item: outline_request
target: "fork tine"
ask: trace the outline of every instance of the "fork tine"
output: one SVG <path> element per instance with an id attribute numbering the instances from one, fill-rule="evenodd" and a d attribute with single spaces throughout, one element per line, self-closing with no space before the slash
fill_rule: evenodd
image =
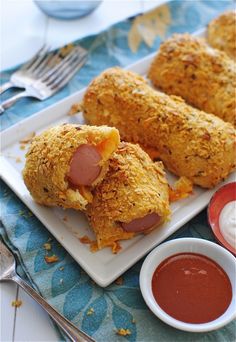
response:
<path id="1" fill-rule="evenodd" d="M 63 71 L 65 67 L 66 66 L 76 57 L 76 53 L 74 51 L 66 60 L 62 60 L 59 64 L 55 66 L 54 70 L 50 70 L 49 72 L 49 76 L 46 76 L 44 79 L 44 81 L 48 84 L 55 80 L 60 74 L 62 70 Z"/>
<path id="2" fill-rule="evenodd" d="M 45 67 L 41 75 L 41 77 L 43 77 L 47 74 L 46 73 L 53 69 L 59 62 L 60 64 L 61 59 L 60 58 L 60 52 L 59 50 L 56 54 L 54 51 L 54 54 L 51 59 L 52 60 L 49 60 L 47 65 Z"/>
<path id="3" fill-rule="evenodd" d="M 49 72 L 45 77 L 43 80 L 44 81 L 48 79 L 45 79 L 51 76 L 61 69 L 64 65 L 65 64 L 72 60 L 75 56 L 79 56 L 79 54 L 87 54 L 87 50 L 86 50 L 79 46 L 77 46 L 63 59 L 62 59 L 60 63 L 59 63 L 51 70 Z"/>
<path id="4" fill-rule="evenodd" d="M 44 80 L 44 76 L 53 68 L 59 63 L 61 63 L 58 60 L 60 59 L 61 62 L 60 56 L 60 51 L 56 52 L 58 53 L 52 52 L 50 55 L 49 59 L 45 60 L 45 63 L 43 63 L 43 68 L 41 68 L 41 64 L 38 69 L 37 67 L 36 73 L 38 77 L 39 78 L 43 78 Z M 39 69 L 39 73 L 38 71 Z"/>
<path id="5" fill-rule="evenodd" d="M 85 63 L 86 62 L 86 58 L 85 58 L 79 62 L 71 73 L 66 76 L 61 82 L 53 86 L 52 90 L 53 92 L 53 94 L 58 91 L 65 86 L 82 67 Z"/>
<path id="6" fill-rule="evenodd" d="M 61 67 L 74 56 L 77 50 L 76 48 L 74 49 L 64 58 L 50 70 L 43 76 L 42 80 L 43 82 L 48 81 L 51 76 L 59 70 L 60 70 Z M 58 53 L 59 55 L 59 52 Z"/>
<path id="7" fill-rule="evenodd" d="M 46 46 L 44 50 L 41 53 L 36 59 L 32 65 L 26 70 L 29 72 L 34 72 L 35 70 L 40 64 L 44 59 L 46 56 L 49 50 L 49 46 Z"/>
<path id="8" fill-rule="evenodd" d="M 58 51 L 56 52 L 54 52 L 54 54 L 52 58 L 52 59 L 49 64 L 50 68 L 55 66 L 59 59 L 60 59 L 61 62 L 60 56 L 60 52 Z"/>
<path id="9" fill-rule="evenodd" d="M 77 45 L 77 49 L 80 55 L 81 54 L 88 54 L 88 51 L 84 48 L 79 45 Z"/>
<path id="10" fill-rule="evenodd" d="M 87 59 L 87 54 L 81 58 L 71 65 L 70 72 L 65 74 L 65 72 L 62 77 L 56 81 L 50 86 L 53 92 L 53 94 L 59 90 L 66 85 L 69 81 L 78 71 L 85 63 Z"/>
<path id="11" fill-rule="evenodd" d="M 49 85 L 51 84 L 59 78 L 60 78 L 63 72 L 70 68 L 70 65 L 80 58 L 82 58 L 82 56 L 77 55 L 76 51 L 73 55 L 71 55 L 69 59 L 63 63 L 62 63 L 60 68 L 55 72 L 54 73 L 51 77 L 46 80 L 46 84 Z"/>
<path id="12" fill-rule="evenodd" d="M 48 54 L 35 70 L 33 71 L 33 75 L 34 75 L 39 78 L 40 77 L 42 77 L 46 71 L 47 70 L 49 69 L 49 66 L 53 59 L 54 59 L 55 55 L 55 53 L 53 52 L 49 54 Z"/>
<path id="13" fill-rule="evenodd" d="M 42 53 L 45 49 L 46 48 L 46 44 L 44 44 L 36 53 L 29 61 L 22 66 L 21 70 L 26 70 L 30 68 L 30 67 L 37 59 Z"/>
<path id="14" fill-rule="evenodd" d="M 64 67 L 53 81 L 48 84 L 48 86 L 52 88 L 59 84 L 73 69 L 80 61 L 81 60 L 77 58 L 73 60 L 68 64 L 64 66 Z"/>
<path id="15" fill-rule="evenodd" d="M 60 69 L 60 72 L 57 72 L 57 73 L 56 77 L 48 83 L 47 82 L 47 86 L 53 87 L 53 86 L 61 81 L 66 77 L 68 73 L 70 73 L 77 64 L 84 59 L 86 55 L 80 56 L 76 55 L 76 57 L 72 59 L 71 59 L 70 63 L 69 60 L 64 66 L 63 64 L 63 68 Z"/>

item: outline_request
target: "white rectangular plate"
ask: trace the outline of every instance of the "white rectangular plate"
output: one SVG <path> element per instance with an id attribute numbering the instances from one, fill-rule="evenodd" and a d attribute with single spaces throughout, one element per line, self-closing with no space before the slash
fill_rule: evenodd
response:
<path id="1" fill-rule="evenodd" d="M 148 235 L 140 235 L 130 240 L 122 242 L 122 250 L 117 255 L 112 254 L 110 249 L 107 248 L 95 253 L 90 252 L 88 245 L 83 244 L 79 241 L 79 237 L 86 235 L 92 239 L 96 238 L 91 230 L 84 214 L 73 210 L 63 210 L 59 208 L 47 208 L 36 204 L 32 199 L 27 189 L 24 184 L 21 174 L 24 164 L 24 157 L 25 151 L 20 149 L 20 140 L 32 132 L 38 133 L 43 130 L 51 126 L 66 122 L 75 123 L 83 123 L 83 118 L 81 113 L 75 116 L 71 117 L 67 115 L 72 105 L 76 102 L 82 100 L 85 90 L 81 90 L 57 103 L 2 132 L 1 136 L 2 146 L 2 154 L 0 158 L 1 165 L 0 176 L 19 197 L 32 211 L 62 245 L 91 277 L 96 283 L 103 287 L 107 286 L 135 263 L 157 245 L 163 241 L 197 214 L 207 205 L 216 188 L 210 191 L 201 189 L 196 187 L 193 195 L 186 199 L 179 201 L 171 206 L 173 214 L 170 222 L 157 229 Z M 145 76 L 155 53 L 126 68 Z M 233 180 L 234 176 L 232 174 L 225 182 L 229 182 Z M 169 174 L 168 177 L 171 182 L 176 178 Z"/>

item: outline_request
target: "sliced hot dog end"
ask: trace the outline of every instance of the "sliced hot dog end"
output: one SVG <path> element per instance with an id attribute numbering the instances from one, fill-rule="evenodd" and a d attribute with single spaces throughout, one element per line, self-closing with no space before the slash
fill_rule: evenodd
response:
<path id="1" fill-rule="evenodd" d="M 128 232 L 141 232 L 149 229 L 160 223 L 161 219 L 161 217 L 156 213 L 150 213 L 152 214 L 148 214 L 145 216 L 144 217 L 135 219 L 128 223 L 121 222 L 121 225 L 124 230 Z"/>
<path id="2" fill-rule="evenodd" d="M 71 160 L 69 173 L 68 174 L 68 178 L 71 184 L 75 186 L 90 186 L 97 179 L 101 172 L 102 167 L 99 164 L 102 158 L 100 153 L 97 149 L 95 145 L 83 144 L 78 147 Z"/>

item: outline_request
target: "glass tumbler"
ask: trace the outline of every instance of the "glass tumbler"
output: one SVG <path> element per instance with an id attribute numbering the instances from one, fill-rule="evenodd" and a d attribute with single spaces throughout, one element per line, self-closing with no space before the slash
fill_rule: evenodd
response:
<path id="1" fill-rule="evenodd" d="M 60 19 L 74 19 L 79 18 L 85 16 L 97 8 L 98 6 L 102 1 L 103 0 L 96 0 L 92 1 L 88 0 L 52 0 L 34 0 L 35 3 L 46 15 Z"/>

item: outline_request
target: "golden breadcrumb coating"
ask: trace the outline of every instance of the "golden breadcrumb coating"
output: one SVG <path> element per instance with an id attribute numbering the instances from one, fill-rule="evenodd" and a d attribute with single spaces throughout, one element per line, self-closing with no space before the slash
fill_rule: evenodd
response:
<path id="1" fill-rule="evenodd" d="M 48 129 L 41 134 L 33 138 L 32 142 L 26 157 L 26 161 L 23 174 L 24 181 L 34 200 L 40 204 L 51 206 L 60 206 L 65 208 L 84 209 L 88 203 L 92 201 L 91 187 L 83 186 L 76 188 L 72 188 L 69 183 L 67 176 L 70 166 L 71 159 L 78 147 L 83 144 L 88 144 L 95 145 L 99 150 L 102 157 L 100 164 L 103 167 L 101 173 L 94 183 L 96 184 L 102 180 L 108 168 L 108 160 L 119 144 L 119 132 L 114 128 L 110 128 L 105 126 L 97 127 L 83 125 L 65 124 Z"/>
<path id="2" fill-rule="evenodd" d="M 224 53 L 208 46 L 204 40 L 185 34 L 176 34 L 162 44 L 150 68 L 148 76 L 154 85 L 168 94 L 181 96 L 188 103 L 208 113 L 211 113 L 236 126 L 236 66 L 233 60 Z"/>
<path id="3" fill-rule="evenodd" d="M 118 149 L 110 160 L 109 170 L 104 180 L 93 190 L 93 199 L 92 203 L 88 205 L 87 215 L 91 225 L 96 235 L 97 243 L 99 249 L 109 246 L 112 248 L 113 252 L 117 252 L 117 245 L 118 241 L 132 238 L 136 234 L 133 232 L 127 232 L 121 227 L 120 222 L 128 223 L 135 219 L 143 217 L 148 214 L 157 213 L 161 218 L 160 224 L 164 222 L 168 219 L 170 212 L 168 195 L 168 185 L 163 168 L 163 164 L 160 162 L 156 163 L 152 162 L 149 156 L 137 145 L 126 143 L 121 143 Z"/>
<path id="4" fill-rule="evenodd" d="M 224 51 L 228 56 L 236 61 L 236 14 L 235 10 L 231 10 L 224 13 L 210 22 L 208 26 L 207 35 L 207 39 L 209 44 L 213 47 L 220 50 Z"/>
<path id="5" fill-rule="evenodd" d="M 88 88 L 83 100 L 84 116 L 89 123 L 98 125 L 105 124 L 118 128 L 122 139 L 132 142 L 137 142 L 145 146 L 157 149 L 160 158 L 169 170 L 179 176 L 185 176 L 198 185 L 208 188 L 214 187 L 217 183 L 226 178 L 235 166 L 235 131 L 232 125 L 211 114 L 207 114 L 186 104 L 180 97 L 166 95 L 151 88 L 140 75 L 117 68 L 110 68 L 95 79 Z"/>
<path id="6" fill-rule="evenodd" d="M 187 178 L 184 176 L 182 176 L 175 182 L 173 186 L 170 186 L 169 184 L 169 201 L 172 202 L 177 201 L 184 198 L 188 197 L 189 195 L 193 193 L 193 185 L 191 181 Z"/>

